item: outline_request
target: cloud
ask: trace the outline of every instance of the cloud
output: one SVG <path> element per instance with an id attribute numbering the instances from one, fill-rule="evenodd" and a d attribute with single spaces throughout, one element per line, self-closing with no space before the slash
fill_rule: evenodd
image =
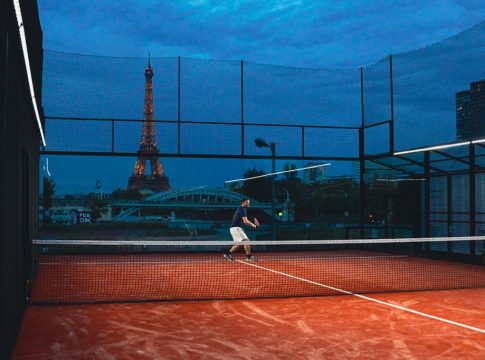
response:
<path id="1" fill-rule="evenodd" d="M 150 49 L 154 56 L 179 56 L 203 58 L 236 60 L 243 59 L 254 62 L 304 67 L 341 67 L 358 66 L 376 61 L 390 53 L 412 50 L 446 38 L 475 24 L 485 18 L 485 3 L 477 1 L 440 0 L 415 2 L 374 0 L 370 1 L 283 1 L 279 0 L 263 1 L 258 0 L 221 2 L 217 1 L 106 1 L 92 2 L 49 0 L 40 0 L 39 4 L 42 23 L 45 35 L 45 48 L 76 53 L 118 56 L 142 56 Z"/>

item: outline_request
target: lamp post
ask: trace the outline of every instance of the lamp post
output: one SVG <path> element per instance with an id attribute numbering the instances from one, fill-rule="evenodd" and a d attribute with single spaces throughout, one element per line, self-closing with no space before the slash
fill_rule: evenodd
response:
<path id="1" fill-rule="evenodd" d="M 271 182 L 271 190 L 272 218 L 272 238 L 274 241 L 276 236 L 275 231 L 275 174 L 274 176 L 275 170 L 275 143 L 273 142 L 272 141 L 269 145 L 264 139 L 260 138 L 256 138 L 255 141 L 256 146 L 261 148 L 264 147 L 269 147 L 271 151 L 272 161 L 272 168 L 271 173 L 272 171 Z"/>

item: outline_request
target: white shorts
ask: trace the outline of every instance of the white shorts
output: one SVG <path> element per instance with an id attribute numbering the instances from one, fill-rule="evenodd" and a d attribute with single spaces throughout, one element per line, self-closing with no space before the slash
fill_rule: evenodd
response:
<path id="1" fill-rule="evenodd" d="M 248 238 L 244 231 L 241 227 L 231 227 L 230 230 L 230 232 L 234 242 L 240 242 Z"/>

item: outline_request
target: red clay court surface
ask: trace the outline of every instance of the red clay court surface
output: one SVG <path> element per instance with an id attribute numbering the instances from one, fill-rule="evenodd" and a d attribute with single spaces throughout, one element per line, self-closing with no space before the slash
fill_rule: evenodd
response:
<path id="1" fill-rule="evenodd" d="M 77 305 L 63 306 L 35 306 L 27 308 L 13 359 L 454 359 L 483 359 L 485 352 L 485 334 L 361 299 L 352 295 L 322 297 L 246 300 Z M 373 294 L 374 298 L 479 328 L 485 329 L 485 289 L 383 294 Z"/>
<path id="2" fill-rule="evenodd" d="M 32 306 L 27 309 L 13 359 L 483 359 L 485 352 L 485 267 L 377 253 L 342 252 L 308 253 L 294 253 L 260 254 L 254 264 L 224 261 L 219 254 L 197 254 L 190 257 L 150 255 L 42 256 L 32 295 L 34 303 L 60 303 L 48 306 Z M 270 297 L 266 299 L 255 299 L 66 305 L 61 302 L 119 302 L 139 300 L 170 300 L 186 298 L 249 297 Z M 397 289 L 406 290 L 457 288 L 462 286 L 477 287 L 473 289 L 383 293 L 359 295 L 368 292 L 385 292 Z M 348 290 L 353 291 L 354 295 L 311 297 L 304 296 L 341 294 Z M 293 296 L 289 298 L 274 298 L 282 295 Z"/>

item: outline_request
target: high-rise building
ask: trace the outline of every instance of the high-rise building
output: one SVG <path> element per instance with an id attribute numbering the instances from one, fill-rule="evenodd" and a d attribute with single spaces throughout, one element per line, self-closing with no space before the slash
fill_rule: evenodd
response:
<path id="1" fill-rule="evenodd" d="M 464 140 L 483 138 L 485 138 L 485 80 L 470 83 L 470 89 L 456 93 L 456 125 L 457 139 Z"/>

